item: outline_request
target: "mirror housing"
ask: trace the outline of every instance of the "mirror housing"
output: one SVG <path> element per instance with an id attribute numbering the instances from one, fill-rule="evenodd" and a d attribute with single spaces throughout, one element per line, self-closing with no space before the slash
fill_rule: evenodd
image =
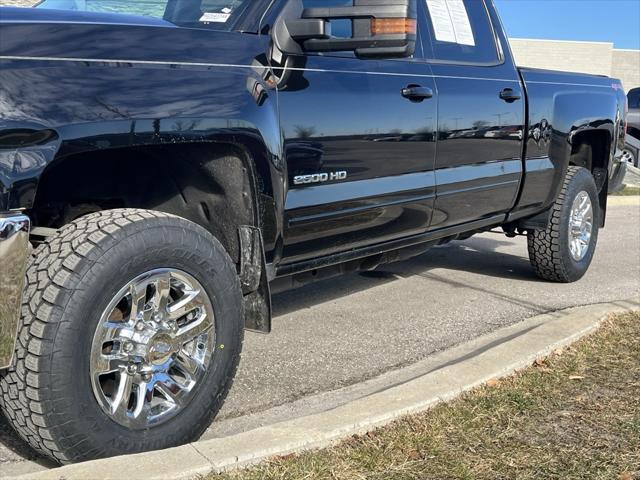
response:
<path id="1" fill-rule="evenodd" d="M 408 57 L 414 54 L 417 35 L 417 0 L 353 0 L 353 6 L 303 9 L 300 0 L 291 0 L 283 11 L 274 28 L 274 41 L 283 53 L 299 54 L 306 52 L 323 52 L 352 51 L 359 57 L 387 58 Z M 331 20 L 350 20 L 352 24 L 352 38 L 331 37 Z"/>

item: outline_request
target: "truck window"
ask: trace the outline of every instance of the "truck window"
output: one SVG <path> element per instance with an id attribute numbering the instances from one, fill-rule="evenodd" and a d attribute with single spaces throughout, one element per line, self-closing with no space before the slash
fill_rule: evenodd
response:
<path id="1" fill-rule="evenodd" d="M 427 45 L 426 52 L 427 58 L 445 62 L 460 63 L 492 64 L 498 62 L 499 58 L 494 32 L 484 0 L 420 0 L 426 3 L 426 13 L 428 18 L 429 36 L 431 40 L 431 50 Z"/>
<path id="2" fill-rule="evenodd" d="M 36 6 L 42 8 L 111 13 L 127 15 L 152 17 L 165 20 L 175 25 L 198 28 L 226 29 L 235 14 L 239 12 L 249 0 L 141 0 L 132 2 L 128 0 L 45 0 Z"/>
<path id="3" fill-rule="evenodd" d="M 630 90 L 628 94 L 628 104 L 629 108 L 634 109 L 640 109 L 640 88 L 637 88 Z"/>

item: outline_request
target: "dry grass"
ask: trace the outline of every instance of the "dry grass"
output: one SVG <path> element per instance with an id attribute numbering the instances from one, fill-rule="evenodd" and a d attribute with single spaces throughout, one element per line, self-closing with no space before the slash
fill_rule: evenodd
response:
<path id="1" fill-rule="evenodd" d="M 640 314 L 625 314 L 608 321 L 599 332 L 513 376 L 475 390 L 454 401 L 439 406 L 423 414 L 408 417 L 367 435 L 354 437 L 331 448 L 274 459 L 250 470 L 211 476 L 207 480 L 319 479 L 563 479 L 640 479 Z"/>

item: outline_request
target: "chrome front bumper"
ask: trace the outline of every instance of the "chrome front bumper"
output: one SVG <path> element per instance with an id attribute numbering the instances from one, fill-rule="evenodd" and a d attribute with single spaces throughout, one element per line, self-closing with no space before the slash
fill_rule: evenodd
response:
<path id="1" fill-rule="evenodd" d="M 20 316 L 21 301 L 23 292 L 26 266 L 31 247 L 29 241 L 30 219 L 21 213 L 0 213 L 0 369 L 9 367 L 12 361 Z"/>

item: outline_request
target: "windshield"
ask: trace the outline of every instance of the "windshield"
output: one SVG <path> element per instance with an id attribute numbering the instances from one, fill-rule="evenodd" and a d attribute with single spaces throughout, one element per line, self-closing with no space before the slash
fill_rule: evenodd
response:
<path id="1" fill-rule="evenodd" d="M 218 29 L 227 29 L 244 7 L 248 4 L 250 0 L 139 0 L 135 1 L 125 0 L 45 0 L 36 6 L 42 8 L 111 13 L 159 18 L 180 26 L 189 26 L 206 27 Z"/>

